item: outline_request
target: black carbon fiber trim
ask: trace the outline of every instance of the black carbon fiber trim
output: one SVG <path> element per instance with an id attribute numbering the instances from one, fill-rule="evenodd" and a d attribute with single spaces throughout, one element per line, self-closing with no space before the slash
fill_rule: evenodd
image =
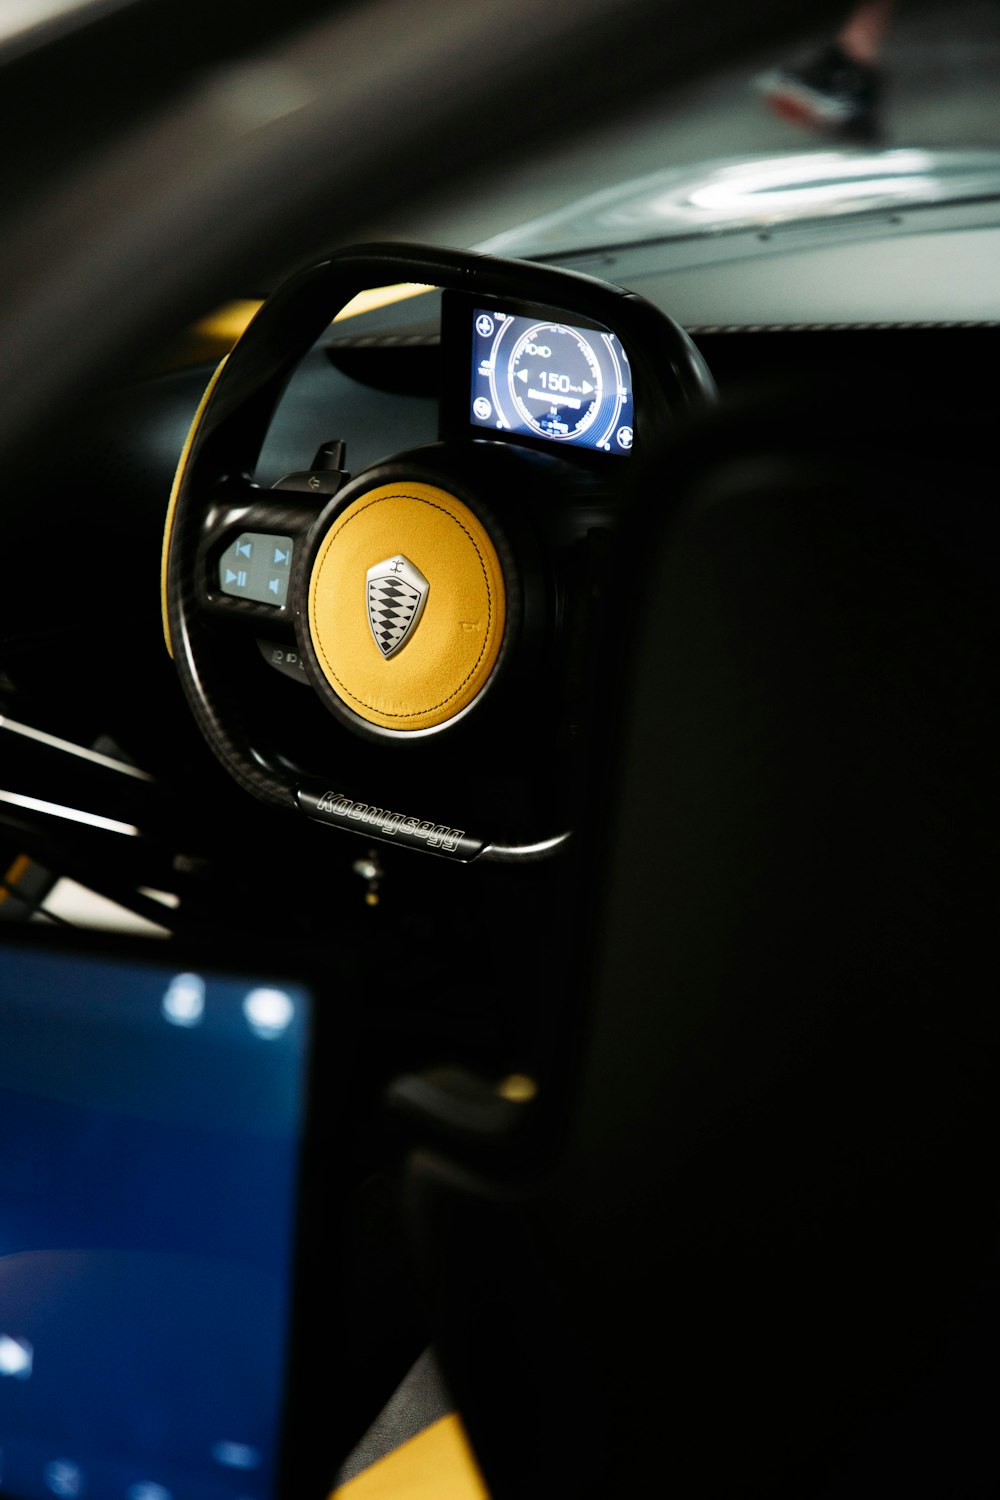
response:
<path id="1" fill-rule="evenodd" d="M 724 334 L 756 334 L 858 332 L 918 330 L 987 330 L 1000 328 L 1000 321 L 927 321 L 905 322 L 842 322 L 746 324 L 686 324 L 687 333 L 693 337 Z"/>
<path id="2" fill-rule="evenodd" d="M 934 330 L 988 330 L 1000 328 L 1000 320 L 928 320 L 924 321 L 834 322 L 766 323 L 758 324 L 685 324 L 685 331 L 692 337 L 706 335 L 762 333 L 817 333 L 851 331 Z M 437 336 L 388 331 L 361 335 L 344 335 L 331 338 L 326 347 L 331 351 L 410 347 L 433 348 L 441 343 Z"/>

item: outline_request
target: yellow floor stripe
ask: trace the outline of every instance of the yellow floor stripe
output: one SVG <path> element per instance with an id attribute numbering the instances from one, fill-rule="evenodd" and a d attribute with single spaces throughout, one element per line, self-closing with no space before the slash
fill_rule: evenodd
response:
<path id="1" fill-rule="evenodd" d="M 429 1426 L 385 1457 L 334 1491 L 329 1500 L 490 1500 L 459 1418 L 451 1413 Z"/>

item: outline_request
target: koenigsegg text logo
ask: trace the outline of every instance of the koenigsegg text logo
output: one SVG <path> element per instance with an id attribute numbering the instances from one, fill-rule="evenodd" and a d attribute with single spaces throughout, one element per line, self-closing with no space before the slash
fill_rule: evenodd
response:
<path id="1" fill-rule="evenodd" d="M 367 606 L 368 618 L 374 640 L 383 657 L 387 660 L 400 651 L 416 630 L 429 592 L 429 583 L 419 570 L 403 555 L 395 555 L 367 570 Z"/>
<path id="2" fill-rule="evenodd" d="M 338 793 L 326 792 L 317 801 L 316 808 L 319 813 L 328 813 L 377 829 L 386 836 L 400 833 L 426 842 L 428 848 L 439 848 L 445 852 L 454 852 L 464 836 L 465 831 L 421 820 L 375 806 L 357 802 Z"/>

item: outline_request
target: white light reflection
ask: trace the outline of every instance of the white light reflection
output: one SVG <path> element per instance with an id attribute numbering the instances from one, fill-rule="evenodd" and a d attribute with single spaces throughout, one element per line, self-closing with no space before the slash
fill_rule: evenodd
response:
<path id="1" fill-rule="evenodd" d="M 222 1466 L 243 1470 L 249 1470 L 258 1467 L 260 1463 L 260 1455 L 257 1449 L 248 1444 L 232 1441 L 220 1441 L 214 1445 L 211 1451 L 213 1459 Z"/>
<path id="2" fill-rule="evenodd" d="M 259 988 L 250 992 L 243 1001 L 243 1011 L 248 1024 L 255 1035 L 263 1039 L 272 1039 L 280 1035 L 290 1024 L 294 1015 L 294 1003 L 284 991 L 268 988 Z"/>
<path id="3" fill-rule="evenodd" d="M 46 1485 L 52 1493 L 67 1500 L 73 1500 L 84 1493 L 85 1488 L 83 1471 L 75 1462 L 65 1459 L 56 1459 L 46 1465 L 43 1474 Z"/>
<path id="4" fill-rule="evenodd" d="M 165 1019 L 172 1024 L 184 1027 L 193 1027 L 201 1021 L 205 1004 L 205 983 L 201 977 L 193 973 L 182 973 L 172 979 L 162 999 L 161 1010 Z"/>
<path id="5" fill-rule="evenodd" d="M 4 0 L 3 13 L 0 19 L 0 43 L 28 32 L 42 25 L 76 12 L 81 12 L 88 8 L 89 0 Z"/>
<path id="6" fill-rule="evenodd" d="M 140 833 L 139 827 L 101 816 L 29 796 L 3 790 L 0 794 L 0 801 L 23 809 L 61 818 L 107 831 L 138 837 Z"/>
<path id="7" fill-rule="evenodd" d="M 930 162 L 925 152 L 894 152 L 891 172 L 873 171 L 870 163 L 853 163 L 831 155 L 831 177 L 803 183 L 802 165 L 791 159 L 770 163 L 758 170 L 750 168 L 720 172 L 714 179 L 690 191 L 688 202 L 696 208 L 726 218 L 746 214 L 749 210 L 785 211 L 798 208 L 840 205 L 846 206 L 869 199 L 909 201 L 938 194 L 941 185 L 929 173 Z M 669 209 L 676 208 L 676 200 L 670 200 Z"/>
<path id="8" fill-rule="evenodd" d="M 141 1481 L 129 1487 L 126 1493 L 126 1500 L 174 1500 L 171 1492 L 159 1483 L 152 1481 Z"/>
<path id="9" fill-rule="evenodd" d="M 30 1378 L 33 1366 L 33 1346 L 29 1341 L 0 1334 L 0 1376 L 11 1377 L 22 1380 Z"/>

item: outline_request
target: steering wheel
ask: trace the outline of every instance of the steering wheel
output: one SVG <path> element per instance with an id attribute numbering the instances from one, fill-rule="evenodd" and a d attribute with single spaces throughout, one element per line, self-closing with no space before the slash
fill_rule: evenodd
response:
<path id="1" fill-rule="evenodd" d="M 187 700 L 210 747 L 239 784 L 262 801 L 340 828 L 465 862 L 533 859 L 558 849 L 570 835 L 568 800 L 588 701 L 587 648 L 599 626 L 601 556 L 639 473 L 683 413 L 711 402 L 715 385 L 701 354 L 679 325 L 641 298 L 591 277 L 521 262 L 411 245 L 375 245 L 345 250 L 298 273 L 268 299 L 216 374 L 196 417 L 175 482 L 164 543 L 163 598 L 166 634 Z M 322 449 L 310 467 L 263 489 L 253 475 L 273 414 L 293 372 L 339 311 L 358 293 L 402 281 L 443 292 L 441 421 L 438 440 L 349 476 L 343 471 L 345 432 Z M 468 396 L 471 332 L 479 307 L 480 328 L 522 316 L 525 331 L 492 380 L 522 430 L 483 397 Z M 500 360 L 498 340 L 478 360 L 482 372 Z M 596 349 L 621 351 L 605 376 Z M 470 421 L 469 405 L 492 418 L 489 427 Z M 623 418 L 625 395 L 634 405 L 634 423 Z"/>

